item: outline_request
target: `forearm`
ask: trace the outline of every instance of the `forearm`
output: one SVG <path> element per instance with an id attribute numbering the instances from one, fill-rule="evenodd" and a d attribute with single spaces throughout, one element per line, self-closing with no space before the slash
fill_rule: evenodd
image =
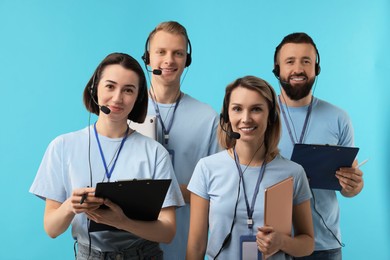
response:
<path id="1" fill-rule="evenodd" d="M 207 230 L 206 232 L 202 232 L 202 230 L 198 229 L 194 231 L 192 229 L 190 225 L 190 227 L 188 241 L 186 255 L 186 260 L 203 260 L 205 256 L 206 249 L 207 243 Z"/>
<path id="2" fill-rule="evenodd" d="M 198 245 L 189 242 L 187 247 L 186 256 L 186 260 L 203 260 L 205 257 L 205 247 L 202 246 L 198 244 Z"/>
<path id="3" fill-rule="evenodd" d="M 293 237 L 292 237 L 285 235 L 283 239 L 281 250 L 290 255 L 294 257 L 299 257 L 308 255 L 312 253 L 314 249 L 314 238 L 307 234 L 303 234 Z"/>
<path id="4" fill-rule="evenodd" d="M 45 210 L 44 219 L 44 228 L 46 232 L 51 238 L 55 238 L 65 232 L 69 226 L 75 215 L 70 209 L 69 203 L 71 201 L 67 200 L 63 203 L 52 201 L 47 201 Z"/>
<path id="5" fill-rule="evenodd" d="M 281 250 L 292 256 L 297 257 L 308 255 L 312 253 L 314 249 L 315 242 L 314 241 L 314 230 L 312 222 L 312 217 L 310 205 L 310 200 L 306 200 L 306 201 L 299 204 L 293 206 L 293 224 L 295 237 L 291 237 L 284 234 Z"/>
<path id="6" fill-rule="evenodd" d="M 202 260 L 204 259 L 207 246 L 208 236 L 208 219 L 209 201 L 193 193 L 191 195 L 190 223 L 188 239 L 186 257 L 187 260 Z"/>

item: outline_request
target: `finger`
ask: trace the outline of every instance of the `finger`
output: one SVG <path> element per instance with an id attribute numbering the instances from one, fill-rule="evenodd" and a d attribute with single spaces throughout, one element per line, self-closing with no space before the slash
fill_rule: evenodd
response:
<path id="1" fill-rule="evenodd" d="M 262 232 L 266 234 L 270 233 L 274 231 L 273 227 L 269 226 L 264 226 L 262 227 L 258 227 L 258 231 Z"/>

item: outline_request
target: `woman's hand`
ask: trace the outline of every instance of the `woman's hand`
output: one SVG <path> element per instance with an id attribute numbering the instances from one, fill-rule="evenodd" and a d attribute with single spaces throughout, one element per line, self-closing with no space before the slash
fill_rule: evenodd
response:
<path id="1" fill-rule="evenodd" d="M 120 224 L 125 222 L 127 218 L 123 211 L 119 206 L 108 199 L 104 199 L 103 204 L 108 207 L 103 209 L 97 208 L 89 210 L 85 212 L 89 219 L 93 220 L 94 222 L 103 224 L 115 227 L 119 229 L 120 229 Z"/>
<path id="2" fill-rule="evenodd" d="M 274 253 L 278 251 L 282 248 L 283 244 L 283 235 L 278 232 L 274 231 L 273 227 L 269 226 L 264 226 L 262 227 L 258 227 L 258 231 L 256 235 L 256 240 L 258 248 L 262 253 L 266 255 Z"/>
<path id="3" fill-rule="evenodd" d="M 81 188 L 73 190 L 72 195 L 69 199 L 70 203 L 69 202 L 70 209 L 73 213 L 77 214 L 85 212 L 92 211 L 97 209 L 104 203 L 104 199 L 100 198 L 98 198 L 94 196 L 95 188 Z"/>

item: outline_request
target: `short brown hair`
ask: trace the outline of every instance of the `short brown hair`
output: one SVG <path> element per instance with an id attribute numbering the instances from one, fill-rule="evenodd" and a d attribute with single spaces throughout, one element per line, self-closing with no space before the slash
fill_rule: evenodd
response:
<path id="1" fill-rule="evenodd" d="M 174 34 L 180 34 L 184 36 L 188 43 L 189 38 L 185 27 L 179 23 L 175 21 L 166 21 L 168 22 L 163 22 L 157 25 L 155 29 L 149 33 L 148 40 L 150 42 L 158 31 L 162 31 Z"/>

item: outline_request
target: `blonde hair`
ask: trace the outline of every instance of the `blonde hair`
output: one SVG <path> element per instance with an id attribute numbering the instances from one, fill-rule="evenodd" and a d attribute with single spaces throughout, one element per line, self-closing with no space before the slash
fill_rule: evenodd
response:
<path id="1" fill-rule="evenodd" d="M 179 23 L 175 21 L 166 21 L 168 22 L 163 22 L 157 25 L 157 26 L 154 30 L 150 32 L 148 39 L 149 44 L 150 42 L 158 31 L 162 31 L 174 34 L 183 35 L 187 41 L 188 44 L 189 38 L 187 32 L 184 26 Z"/>

